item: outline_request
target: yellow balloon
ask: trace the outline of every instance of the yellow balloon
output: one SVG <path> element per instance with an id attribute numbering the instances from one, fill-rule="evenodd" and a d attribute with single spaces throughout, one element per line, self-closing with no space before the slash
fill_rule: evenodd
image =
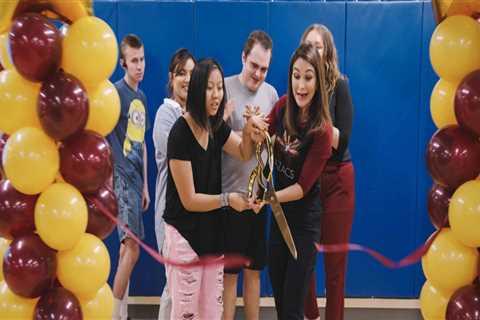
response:
<path id="1" fill-rule="evenodd" d="M 34 313 L 34 309 L 38 298 L 34 299 L 27 299 L 16 295 L 10 290 L 5 282 L 1 280 L 0 285 L 0 319 L 33 319 Z"/>
<path id="2" fill-rule="evenodd" d="M 480 247 L 480 180 L 470 180 L 457 188 L 450 201 L 448 215 L 451 229 L 455 238 L 465 245 L 471 247 Z"/>
<path id="3" fill-rule="evenodd" d="M 113 84 L 108 79 L 96 86 L 92 87 L 87 87 L 87 92 L 89 100 L 89 117 L 85 128 L 96 132 L 103 136 L 108 135 L 115 127 L 118 121 L 120 114 L 120 99 L 117 91 Z"/>
<path id="4" fill-rule="evenodd" d="M 118 57 L 118 50 L 115 36 L 109 25 L 99 18 L 87 16 L 80 19 L 68 27 L 63 42 L 62 62 L 61 65 L 65 71 L 74 75 L 86 86 L 94 86 L 105 80 L 107 80 L 114 71 Z"/>
<path id="5" fill-rule="evenodd" d="M 112 291 L 107 283 L 102 286 L 93 298 L 89 299 L 80 297 L 79 299 L 81 306 L 83 317 L 84 320 L 111 320 L 113 311 L 113 295 Z"/>
<path id="6" fill-rule="evenodd" d="M 70 184 L 62 183 L 54 183 L 40 195 L 35 206 L 34 220 L 37 231 L 42 240 L 50 247 L 57 250 L 67 250 L 75 247 L 82 237 L 85 232 L 87 226 L 88 214 L 86 202 L 80 192 Z"/>
<path id="7" fill-rule="evenodd" d="M 74 247 L 69 250 L 59 252 L 57 256 L 58 261 L 57 274 L 59 280 L 62 286 L 71 291 L 78 297 L 84 297 L 87 299 L 95 296 L 99 289 L 106 283 L 110 270 L 110 259 L 108 251 L 103 242 L 98 238 L 91 234 L 85 233 Z"/>
<path id="8" fill-rule="evenodd" d="M 2 33 L 4 34 L 0 34 L 0 65 L 5 69 L 13 70 L 14 68 L 7 51 L 8 35 L 7 33 Z"/>
<path id="9" fill-rule="evenodd" d="M 448 125 L 457 124 L 454 107 L 454 102 L 455 94 L 459 83 L 454 83 L 446 81 L 447 80 L 440 79 L 436 84 L 432 92 L 430 103 L 431 116 L 437 128 L 442 128 Z"/>
<path id="10" fill-rule="evenodd" d="M 3 258 L 4 254 L 7 250 L 9 246 L 11 241 L 7 239 L 3 238 L 0 238 L 0 281 L 2 281 L 4 280 L 3 273 Z"/>
<path id="11" fill-rule="evenodd" d="M 17 131 L 8 139 L 4 149 L 3 159 L 3 163 L 5 174 L 15 188 L 20 192 L 31 195 L 39 193 L 46 189 L 54 181 L 59 168 L 59 153 L 55 142 L 41 130 L 37 128 L 26 127 Z"/>
<path id="12" fill-rule="evenodd" d="M 20 0 L 10 0 L 8 1 L 0 1 L 0 33 L 2 33 L 6 31 L 10 28 L 12 18 L 19 1 Z"/>
<path id="13" fill-rule="evenodd" d="M 471 283 L 477 275 L 478 258 L 479 252 L 474 248 L 466 247 L 455 238 L 450 228 L 443 228 L 433 242 L 427 253 L 422 257 L 422 267 L 425 275 L 429 282 L 437 288 L 446 291 L 452 291 Z"/>
<path id="14" fill-rule="evenodd" d="M 53 6 L 56 12 L 60 13 L 65 17 L 74 22 L 79 19 L 86 16 L 91 13 L 91 0 L 88 1 L 84 0 L 71 0 L 67 1 L 63 0 L 49 0 Z"/>
<path id="15" fill-rule="evenodd" d="M 423 286 L 420 295 L 420 303 L 421 313 L 424 319 L 429 320 L 444 320 L 446 316 L 446 311 L 447 305 L 454 291 L 453 290 L 447 291 L 442 290 L 438 289 L 434 286 L 428 281 L 426 281 Z"/>
<path id="16" fill-rule="evenodd" d="M 14 70 L 5 70 L 0 73 L 0 131 L 10 134 L 19 129 L 27 126 L 41 128 L 37 113 L 37 101 L 40 90 L 40 84 L 36 84 L 27 80 L 22 77 Z"/>
<path id="17" fill-rule="evenodd" d="M 437 74 L 443 79 L 454 82 L 459 82 L 469 73 L 480 68 L 480 24 L 472 18 L 467 16 L 452 16 L 447 18 L 437 26 L 432 36 L 430 43 L 430 56 L 432 65 Z"/>

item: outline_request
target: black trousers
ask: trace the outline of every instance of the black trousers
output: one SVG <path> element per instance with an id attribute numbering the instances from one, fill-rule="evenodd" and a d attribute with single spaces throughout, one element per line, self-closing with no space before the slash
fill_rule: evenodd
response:
<path id="1" fill-rule="evenodd" d="M 319 236 L 312 233 L 304 233 L 300 231 L 292 230 L 293 235 L 298 255 L 297 261 L 292 257 L 284 241 L 280 238 L 272 227 L 272 236 L 270 240 L 269 251 L 269 274 L 273 290 L 278 319 L 281 320 L 304 320 L 304 303 L 308 288 L 310 278 L 314 269 L 316 261 L 316 250 L 314 243 Z"/>

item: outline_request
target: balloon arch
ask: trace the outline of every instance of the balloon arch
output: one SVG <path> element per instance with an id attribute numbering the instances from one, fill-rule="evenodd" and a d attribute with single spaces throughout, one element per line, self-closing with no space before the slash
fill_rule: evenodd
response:
<path id="1" fill-rule="evenodd" d="M 105 137 L 116 125 L 120 112 L 120 101 L 117 91 L 109 80 L 118 60 L 118 48 L 114 33 L 105 22 L 92 15 L 91 0 L 12 0 L 0 2 L 0 80 L 0 152 L 2 156 L 0 172 L 4 177 L 0 185 L 0 252 L 3 257 L 0 273 L 0 319 L 111 319 L 113 307 L 112 291 L 106 282 L 110 271 L 110 256 L 102 240 L 116 227 L 101 211 L 106 210 L 113 215 L 117 215 L 117 201 L 109 185 L 112 173 L 112 154 Z"/>

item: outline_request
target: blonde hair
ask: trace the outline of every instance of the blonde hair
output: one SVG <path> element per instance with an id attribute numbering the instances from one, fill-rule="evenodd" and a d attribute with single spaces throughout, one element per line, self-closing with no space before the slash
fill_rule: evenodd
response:
<path id="1" fill-rule="evenodd" d="M 328 95 L 332 94 L 335 88 L 336 83 L 338 79 L 342 78 L 341 74 L 338 67 L 338 59 L 337 52 L 332 33 L 327 27 L 321 24 L 312 24 L 305 30 L 303 34 L 301 39 L 301 43 L 305 43 L 306 38 L 311 31 L 317 32 L 321 37 L 323 41 L 324 48 L 323 57 L 321 57 L 324 63 L 325 74 L 326 88 Z"/>

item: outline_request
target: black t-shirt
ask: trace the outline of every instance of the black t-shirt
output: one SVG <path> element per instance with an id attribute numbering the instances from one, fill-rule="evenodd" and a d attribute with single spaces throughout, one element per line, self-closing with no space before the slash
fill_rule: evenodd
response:
<path id="1" fill-rule="evenodd" d="M 223 121 L 219 128 L 209 138 L 207 149 L 203 149 L 197 141 L 184 117 L 180 117 L 173 126 L 169 134 L 167 150 L 167 158 L 187 161 L 191 161 L 194 184 L 196 193 L 211 194 L 221 194 L 221 161 L 222 149 L 232 130 Z M 189 212 L 182 205 L 169 166 L 169 174 L 167 182 L 166 205 L 164 220 L 178 230 L 183 237 L 187 240 L 194 251 L 200 256 L 208 254 L 218 254 L 224 252 L 223 216 L 221 209 L 208 212 Z"/>
<path id="2" fill-rule="evenodd" d="M 337 149 L 333 149 L 330 161 L 339 162 L 351 161 L 351 157 L 348 146 L 352 129 L 353 117 L 353 105 L 347 78 L 339 78 L 336 83 L 333 94 L 330 96 L 329 107 L 333 125 L 339 129 L 340 133 L 338 145 Z"/>
<path id="3" fill-rule="evenodd" d="M 282 97 L 277 103 L 269 116 L 270 128 L 270 134 L 276 134 L 276 141 L 274 145 L 275 175 L 275 190 L 281 190 L 298 182 L 304 192 L 304 197 L 296 201 L 286 202 L 281 204 L 294 238 L 298 235 L 307 233 L 318 239 L 320 228 L 320 221 L 322 210 L 319 193 L 320 189 L 319 178 L 331 153 L 331 139 L 332 133 L 331 126 L 327 124 L 324 130 L 319 130 L 309 133 L 304 129 L 296 136 L 289 136 L 283 124 L 285 113 L 286 97 Z M 272 224 L 271 241 L 281 241 L 281 236 L 277 224 Z"/>

